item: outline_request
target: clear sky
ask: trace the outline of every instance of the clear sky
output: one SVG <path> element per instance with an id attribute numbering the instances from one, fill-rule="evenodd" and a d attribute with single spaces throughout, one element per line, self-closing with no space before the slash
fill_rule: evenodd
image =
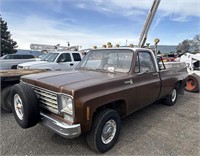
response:
<path id="1" fill-rule="evenodd" d="M 78 45 L 84 48 L 92 48 L 94 45 L 101 46 L 111 41 L 113 45 L 118 44 L 125 45 L 127 40 L 128 44 L 132 43 L 136 45 L 139 39 L 140 33 L 150 7 L 151 7 L 153 0 L 0 0 L 0 13 L 3 19 L 8 22 L 8 27 L 11 32 L 13 38 L 18 44 L 18 48 L 23 49 L 30 49 L 30 43 L 41 44 L 52 44 L 54 45 L 59 44 L 65 46 L 69 41 L 71 45 Z M 146 42 L 153 44 L 154 38 L 160 38 L 160 44 L 165 45 L 176 45 L 186 39 L 192 39 L 196 34 L 200 34 L 200 0 L 161 0 L 159 8 L 148 35 L 148 41 Z"/>

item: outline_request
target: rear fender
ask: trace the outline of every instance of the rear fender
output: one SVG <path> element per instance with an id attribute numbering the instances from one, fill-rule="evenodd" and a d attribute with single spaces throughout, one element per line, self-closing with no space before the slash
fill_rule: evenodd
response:
<path id="1" fill-rule="evenodd" d="M 184 95 L 184 90 L 186 82 L 186 79 L 185 79 L 181 81 L 178 81 L 176 84 L 176 88 L 178 89 L 178 93 L 182 95 Z"/>

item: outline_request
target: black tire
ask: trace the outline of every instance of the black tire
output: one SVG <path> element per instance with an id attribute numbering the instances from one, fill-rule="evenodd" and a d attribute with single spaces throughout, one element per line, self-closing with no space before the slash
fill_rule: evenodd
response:
<path id="1" fill-rule="evenodd" d="M 198 75 L 194 74 L 190 75 L 187 77 L 186 83 L 185 90 L 189 92 L 199 92 L 199 88 L 200 86 L 199 85 L 200 81 L 200 77 Z"/>
<path id="2" fill-rule="evenodd" d="M 117 141 L 119 137 L 121 126 L 121 120 L 119 114 L 114 110 L 110 109 L 107 109 L 103 110 L 95 115 L 93 122 L 92 128 L 90 133 L 86 137 L 88 145 L 94 150 L 100 153 L 103 153 L 107 151 L 112 148 Z M 104 128 L 108 131 L 110 128 L 106 129 L 105 126 L 109 124 L 107 123 L 111 121 L 114 121 L 116 125 L 115 133 L 113 134 L 113 138 L 108 143 L 104 143 L 102 140 L 102 133 Z M 113 129 L 111 127 L 111 131 L 111 133 Z"/>
<path id="3" fill-rule="evenodd" d="M 35 125 L 39 122 L 40 118 L 40 112 L 37 97 L 33 89 L 29 86 L 25 84 L 18 84 L 14 85 L 12 90 L 11 93 L 11 102 L 14 116 L 18 124 L 23 128 L 27 128 L 31 127 Z M 16 107 L 20 107 L 19 103 L 20 105 L 21 103 L 22 109 Z M 15 101 L 16 98 L 18 101 L 18 105 Z M 23 114 L 20 120 L 20 114 Z M 17 110 L 21 110 L 22 113 L 21 113 Z"/>
<path id="4" fill-rule="evenodd" d="M 17 65 L 14 65 L 10 68 L 13 69 L 17 69 Z"/>
<path id="5" fill-rule="evenodd" d="M 164 98 L 164 104 L 170 106 L 176 105 L 175 104 L 177 100 L 178 95 L 178 91 L 177 88 L 174 88 L 170 94 Z"/>
<path id="6" fill-rule="evenodd" d="M 10 94 L 12 89 L 12 86 L 8 86 L 4 88 L 3 88 L 1 92 L 1 108 L 5 111 L 9 113 L 12 113 L 12 109 L 11 104 Z"/>

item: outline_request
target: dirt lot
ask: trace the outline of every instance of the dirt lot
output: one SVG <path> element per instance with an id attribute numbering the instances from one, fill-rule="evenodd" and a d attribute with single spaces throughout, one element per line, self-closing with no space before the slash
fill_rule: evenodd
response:
<path id="1" fill-rule="evenodd" d="M 156 103 L 149 106 L 141 110 L 122 120 L 122 128 L 120 137 L 116 145 L 111 150 L 106 153 L 108 155 L 193 155 L 195 156 L 200 155 L 200 124 L 199 120 L 200 114 L 200 94 L 194 93 L 188 93 L 186 91 L 184 96 L 179 96 L 179 98 L 176 105 L 171 107 Z M 20 128 L 15 121 L 14 117 L 10 114 L 3 112 L 1 114 L 1 155 L 10 155 L 14 154 L 21 155 L 47 155 L 51 154 L 56 155 L 94 155 L 96 153 L 89 149 L 85 141 L 85 137 L 84 136 L 71 140 L 64 139 L 46 128 L 38 124 L 37 126 L 26 130 Z"/>

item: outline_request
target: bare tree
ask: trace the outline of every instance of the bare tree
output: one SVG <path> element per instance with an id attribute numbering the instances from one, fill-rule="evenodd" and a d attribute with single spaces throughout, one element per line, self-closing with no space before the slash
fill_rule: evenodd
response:
<path id="1" fill-rule="evenodd" d="M 193 47 L 195 51 L 200 51 L 200 34 L 199 34 L 195 36 L 192 41 L 192 47 Z"/>
<path id="2" fill-rule="evenodd" d="M 176 48 L 177 51 L 186 52 L 188 52 L 190 49 L 192 41 L 187 39 L 183 41 L 184 42 L 179 43 L 177 47 Z"/>

